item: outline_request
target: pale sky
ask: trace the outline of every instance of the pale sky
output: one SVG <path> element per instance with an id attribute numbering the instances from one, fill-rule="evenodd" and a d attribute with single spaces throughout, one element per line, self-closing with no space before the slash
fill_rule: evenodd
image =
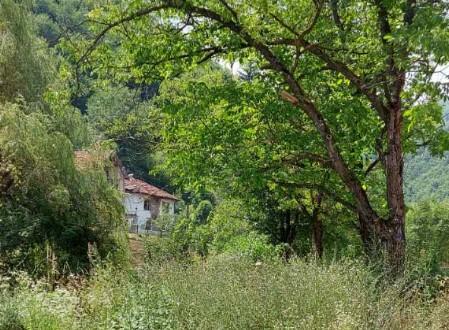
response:
<path id="1" fill-rule="evenodd" d="M 433 79 L 431 80 L 438 81 L 446 83 L 449 83 L 449 64 L 445 64 L 447 65 L 441 66 L 438 69 L 437 67 L 437 72 L 435 73 Z"/>

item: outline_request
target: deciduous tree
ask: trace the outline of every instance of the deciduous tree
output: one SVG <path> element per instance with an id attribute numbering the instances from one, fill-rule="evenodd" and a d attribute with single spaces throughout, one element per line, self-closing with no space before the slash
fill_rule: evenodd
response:
<path id="1" fill-rule="evenodd" d="M 270 2 L 264 0 L 248 1 L 221 0 L 217 1 L 198 1 L 163 0 L 157 1 L 130 1 L 126 5 L 99 7 L 91 12 L 91 19 L 104 22 L 95 26 L 95 36 L 78 62 L 82 65 L 96 48 L 98 57 L 97 73 L 102 69 L 141 79 L 169 76 L 194 65 L 218 57 L 256 63 L 261 75 L 283 99 L 307 115 L 320 137 L 334 172 L 354 198 L 366 244 L 380 242 L 387 251 L 392 269 L 398 271 L 402 268 L 405 252 L 405 210 L 403 192 L 403 162 L 404 148 L 411 148 L 414 142 L 421 142 L 428 131 L 420 130 L 422 123 L 414 121 L 420 113 L 433 117 L 429 112 L 441 112 L 435 105 L 442 92 L 442 86 L 430 81 L 438 65 L 448 61 L 448 34 L 447 5 L 446 1 L 404 0 L 397 1 L 379 0 L 361 1 L 357 0 L 337 1 L 314 0 Z M 366 150 L 368 154 L 377 156 L 373 166 L 381 166 L 384 173 L 386 212 L 375 208 L 352 159 L 360 157 L 358 152 L 346 153 L 342 146 L 346 143 L 357 144 L 366 137 L 374 137 L 375 148 Z M 366 128 L 366 134 L 358 136 L 351 135 L 351 129 L 355 124 Z M 334 120 L 338 115 L 346 120 L 345 127 Z M 100 43 L 112 30 L 107 42 Z"/>

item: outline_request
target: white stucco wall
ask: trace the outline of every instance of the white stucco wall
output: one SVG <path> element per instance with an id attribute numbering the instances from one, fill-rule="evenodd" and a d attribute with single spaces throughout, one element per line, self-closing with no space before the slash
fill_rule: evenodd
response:
<path id="1" fill-rule="evenodd" d="M 160 214 L 152 214 L 150 210 L 144 210 L 144 201 L 150 197 L 148 196 L 139 194 L 131 193 L 125 193 L 124 198 L 124 203 L 125 211 L 127 216 L 129 228 L 134 232 L 143 233 L 147 233 L 152 231 L 147 229 L 147 224 L 148 220 L 159 215 Z M 162 208 L 162 203 L 168 203 L 168 213 L 172 215 L 174 214 L 174 209 L 175 203 L 173 200 L 163 199 L 159 200 L 152 198 L 153 208 L 156 201 L 160 204 L 156 206 L 157 212 L 161 212 Z M 134 221 L 134 227 L 133 224 L 133 219 Z"/>
<path id="2" fill-rule="evenodd" d="M 147 210 L 144 210 L 144 204 L 145 196 L 138 194 L 132 194 L 126 193 L 124 197 L 124 201 L 125 211 L 129 222 L 129 226 L 131 226 L 132 219 L 134 216 L 137 221 L 138 227 L 138 232 L 145 232 L 145 227 L 147 222 L 151 217 L 151 211 Z M 132 215 L 133 217 L 129 217 Z"/>

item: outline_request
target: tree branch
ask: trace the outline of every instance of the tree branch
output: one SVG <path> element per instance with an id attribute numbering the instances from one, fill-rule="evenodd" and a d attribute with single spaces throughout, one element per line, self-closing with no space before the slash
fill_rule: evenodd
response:
<path id="1" fill-rule="evenodd" d="M 279 184 L 281 185 L 292 186 L 296 188 L 303 189 L 308 189 L 315 190 L 315 191 L 323 193 L 331 198 L 335 201 L 339 203 L 355 213 L 357 213 L 357 206 L 352 203 L 342 198 L 337 194 L 326 187 L 322 185 L 313 183 L 303 183 L 284 181 L 275 179 L 274 181 Z"/>
<path id="2" fill-rule="evenodd" d="M 308 51 L 316 56 L 326 63 L 328 67 L 335 71 L 340 73 L 352 83 L 356 87 L 358 91 L 365 95 L 368 99 L 373 107 L 377 112 L 380 118 L 384 121 L 387 119 L 387 110 L 385 106 L 377 94 L 375 89 L 371 87 L 359 76 L 353 71 L 345 64 L 339 61 L 334 59 L 325 52 L 324 49 L 317 45 L 312 45 L 305 41 L 302 41 L 303 44 L 307 51 Z"/>
<path id="3" fill-rule="evenodd" d="M 338 0 L 330 0 L 330 5 L 332 13 L 333 21 L 334 19 L 335 24 L 339 30 L 341 34 L 345 32 L 345 29 L 338 12 Z"/>
<path id="4" fill-rule="evenodd" d="M 83 54 L 77 62 L 76 65 L 79 66 L 96 48 L 104 36 L 112 29 L 117 26 L 135 19 L 149 14 L 158 11 L 169 8 L 171 7 L 168 5 L 161 5 L 159 6 L 151 7 L 142 9 L 110 24 L 105 27 L 96 37 L 93 42 Z"/>
<path id="5" fill-rule="evenodd" d="M 374 168 L 380 161 L 380 158 L 376 158 L 368 167 L 365 171 L 365 176 L 367 176 Z"/>
<path id="6" fill-rule="evenodd" d="M 317 163 L 323 166 L 324 167 L 331 168 L 331 164 L 330 160 L 318 154 L 313 153 L 309 152 L 302 152 L 300 153 L 291 155 L 280 160 L 283 162 L 288 163 L 290 163 L 296 165 L 300 165 L 299 161 L 307 160 L 313 162 Z"/>
<path id="7" fill-rule="evenodd" d="M 321 0 L 316 0 L 315 3 L 315 13 L 309 25 L 304 31 L 300 33 L 299 38 L 302 39 L 312 31 L 318 21 L 319 18 L 323 7 L 324 2 Z"/>
<path id="8" fill-rule="evenodd" d="M 238 17 L 237 12 L 233 9 L 232 8 L 225 0 L 219 0 L 222 4 L 232 15 L 236 21 L 238 21 Z"/>
<path id="9" fill-rule="evenodd" d="M 324 49 L 324 48 L 317 44 L 312 44 L 302 39 L 278 39 L 268 43 L 275 45 L 286 45 L 302 47 L 303 51 L 307 51 L 319 58 L 326 64 L 328 68 L 343 75 L 346 78 L 357 88 L 357 90 L 367 97 L 373 107 L 384 122 L 387 120 L 387 109 L 377 94 L 376 90 L 372 87 L 371 87 L 359 76 L 345 64 L 331 57 Z"/>
<path id="10" fill-rule="evenodd" d="M 385 87 L 385 94 L 389 102 L 391 107 L 395 107 L 400 101 L 400 95 L 404 86 L 405 82 L 405 72 L 399 69 L 396 64 L 394 50 L 392 44 L 386 39 L 392 32 L 391 26 L 388 19 L 389 14 L 382 0 L 375 0 L 375 4 L 378 9 L 378 18 L 381 40 L 383 45 L 386 50 L 387 54 L 386 64 L 388 68 L 388 74 L 391 80 L 391 86 L 387 83 Z M 408 1 L 409 3 L 414 1 Z"/>
<path id="11" fill-rule="evenodd" d="M 416 9 L 417 1 L 415 0 L 407 0 L 404 12 L 404 23 L 407 25 L 411 25 L 413 22 L 414 18 L 416 14 Z"/>
<path id="12" fill-rule="evenodd" d="M 290 32 L 298 37 L 301 35 L 293 28 L 287 24 L 280 18 L 276 15 L 272 13 L 270 13 L 270 17 L 271 16 L 282 26 Z"/>

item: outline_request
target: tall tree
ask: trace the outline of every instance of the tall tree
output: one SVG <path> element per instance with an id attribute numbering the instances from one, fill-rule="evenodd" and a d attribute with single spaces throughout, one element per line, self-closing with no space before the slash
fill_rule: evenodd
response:
<path id="1" fill-rule="evenodd" d="M 432 82 L 430 78 L 438 65 L 448 61 L 447 36 L 449 32 L 447 16 L 448 4 L 443 1 L 409 0 L 394 1 L 380 0 L 361 1 L 357 0 L 338 1 L 312 0 L 272 2 L 262 0 L 248 1 L 226 0 L 213 1 L 207 0 L 198 1 L 163 0 L 159 1 L 133 1 L 124 6 L 111 5 L 91 12 L 90 18 L 108 23 L 95 26 L 95 36 L 78 62 L 83 65 L 95 49 L 99 59 L 97 70 L 114 68 L 124 76 L 131 75 L 143 79 L 170 75 L 202 62 L 218 57 L 256 63 L 263 78 L 279 91 L 282 98 L 306 114 L 320 136 L 333 170 L 354 198 L 362 232 L 367 245 L 380 243 L 386 249 L 392 269 L 397 272 L 402 268 L 405 252 L 405 212 L 403 190 L 403 161 L 404 147 L 411 147 L 423 134 L 414 134 L 419 125 L 414 120 L 416 112 L 436 111 L 435 102 L 443 93 L 442 86 Z M 376 209 L 362 182 L 361 173 L 351 160 L 362 155 L 356 152 L 345 153 L 342 146 L 349 142 L 356 144 L 361 137 L 376 141 L 374 149 L 366 150 L 369 155 L 378 154 L 373 166 L 381 165 L 384 174 L 386 210 Z M 366 137 L 353 136 L 348 128 L 356 123 L 366 129 Z M 346 111 L 348 98 L 357 103 L 357 111 Z M 337 126 L 333 119 L 338 115 L 346 119 L 346 127 Z M 109 31 L 113 42 L 100 43 Z"/>
<path id="2" fill-rule="evenodd" d="M 193 186 L 204 185 L 218 191 L 220 196 L 239 198 L 253 208 L 260 208 L 265 217 L 254 219 L 260 230 L 268 233 L 274 242 L 286 244 L 290 249 L 298 244 L 297 238 L 304 238 L 299 227 L 310 226 L 307 236 L 314 233 L 317 254 L 322 255 L 322 226 L 319 200 L 324 199 L 355 209 L 352 198 L 346 194 L 337 177 L 328 171 L 330 163 L 320 140 L 304 114 L 298 114 L 295 108 L 279 99 L 276 94 L 263 82 L 255 80 L 250 82 L 234 77 L 221 68 L 205 67 L 175 79 L 166 80 L 161 86 L 160 96 L 155 99 L 155 105 L 162 110 L 160 150 L 164 153 L 165 161 L 162 165 L 181 186 Z M 313 222 L 315 230 L 311 231 Z"/>

